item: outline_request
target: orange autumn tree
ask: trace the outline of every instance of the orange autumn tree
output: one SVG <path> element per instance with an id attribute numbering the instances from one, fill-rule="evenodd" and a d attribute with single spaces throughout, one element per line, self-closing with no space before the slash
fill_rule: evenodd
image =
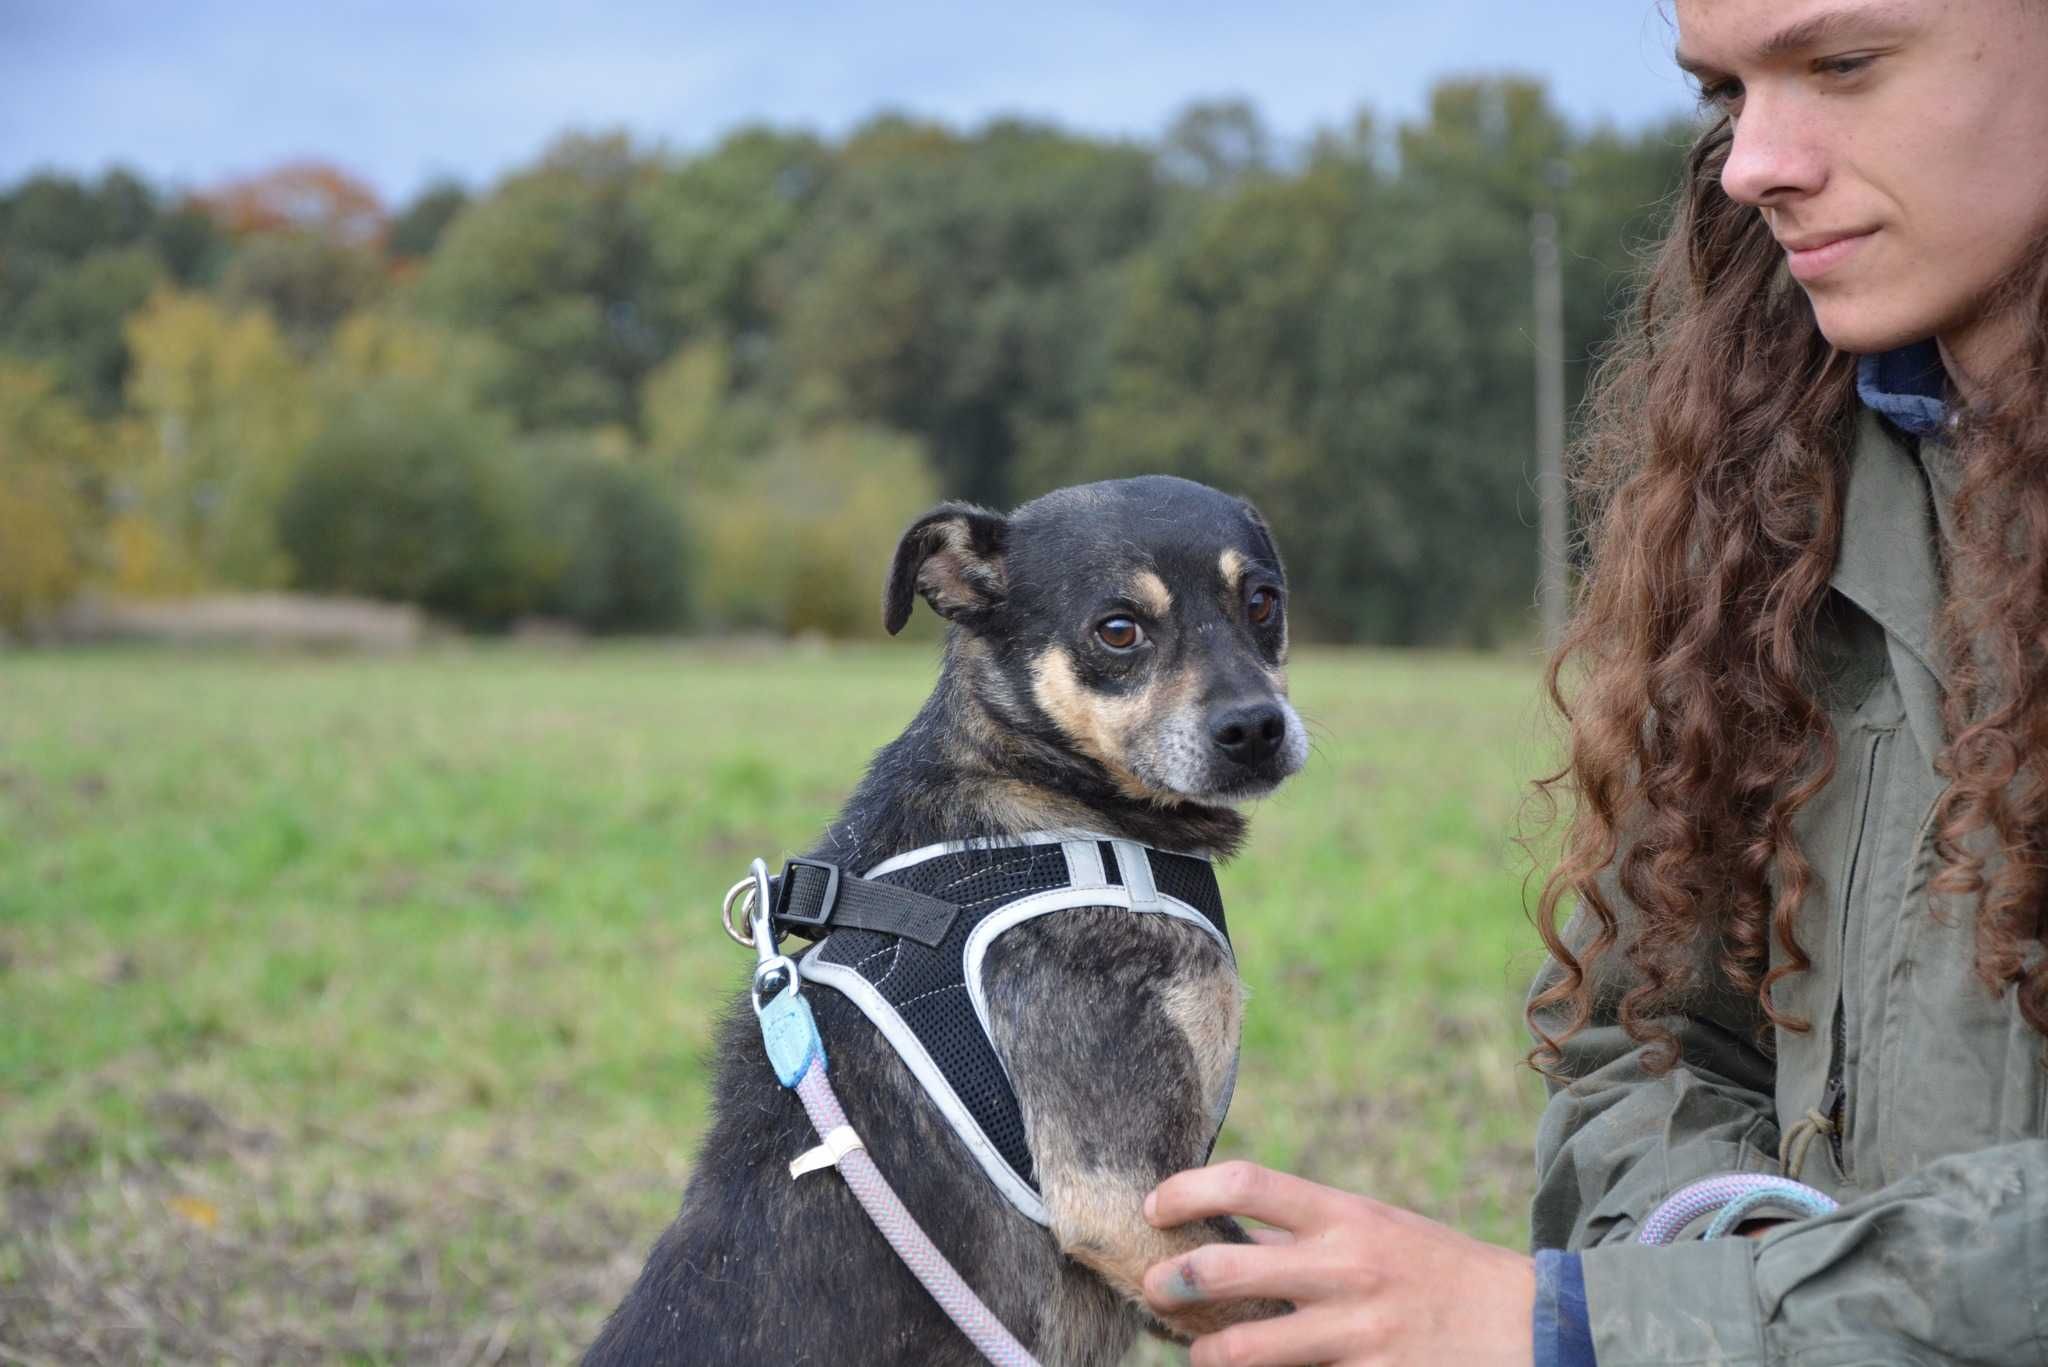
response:
<path id="1" fill-rule="evenodd" d="M 390 221 L 379 196 L 368 184 L 328 162 L 308 160 L 286 163 L 221 186 L 198 197 L 219 224 L 236 237 L 283 232 L 305 233 L 342 247 L 371 248 L 381 245 Z"/>

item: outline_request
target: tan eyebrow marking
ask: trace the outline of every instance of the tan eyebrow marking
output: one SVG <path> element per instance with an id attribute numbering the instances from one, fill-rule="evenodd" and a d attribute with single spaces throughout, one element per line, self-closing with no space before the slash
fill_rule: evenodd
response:
<path id="1" fill-rule="evenodd" d="M 1245 561 L 1240 552 L 1233 548 L 1225 548 L 1219 557 L 1218 567 L 1228 591 L 1233 595 L 1237 592 L 1245 567 Z"/>
<path id="2" fill-rule="evenodd" d="M 1131 584 L 1131 598 L 1155 618 L 1162 619 L 1169 615 L 1172 607 L 1172 595 L 1162 578 L 1152 570 L 1140 571 Z"/>
<path id="3" fill-rule="evenodd" d="M 1879 3 L 1866 5 L 1851 5 L 1821 13 L 1787 26 L 1767 38 L 1749 53 L 1750 60 L 1758 64 L 1765 64 L 1805 51 L 1867 27 L 1893 30 L 1913 27 L 1908 8 L 1894 3 Z M 1727 74 L 1712 62 L 1689 54 L 1681 49 L 1674 54 L 1677 65 L 1695 78 Z"/>

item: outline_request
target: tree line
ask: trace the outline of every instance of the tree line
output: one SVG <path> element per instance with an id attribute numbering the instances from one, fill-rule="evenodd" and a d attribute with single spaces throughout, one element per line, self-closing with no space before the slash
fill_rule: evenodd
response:
<path id="1" fill-rule="evenodd" d="M 601 630 L 875 630 L 875 588 L 899 527 L 940 496 L 1007 505 L 1064 482 L 1145 472 L 1179 473 L 1251 496 L 1267 511 L 1290 557 L 1300 626 L 1322 640 L 1481 644 L 1528 635 L 1536 560 L 1529 218 L 1555 211 L 1566 256 L 1568 382 L 1574 398 L 1631 285 L 1635 248 L 1656 233 L 1689 130 L 1681 123 L 1627 131 L 1574 127 L 1528 79 L 1443 82 L 1421 118 L 1389 125 L 1367 114 L 1284 153 L 1246 104 L 1196 104 L 1150 143 L 1090 137 L 1031 122 L 995 121 L 972 131 L 882 115 L 838 139 L 754 126 L 691 154 L 573 133 L 481 193 L 436 184 L 394 210 L 337 167 L 300 163 L 192 194 L 156 188 L 131 173 L 32 176 L 0 192 L 0 624 L 21 623 L 85 586 L 148 595 L 216 587 L 299 587 L 412 601 L 479 628 L 545 613 Z"/>

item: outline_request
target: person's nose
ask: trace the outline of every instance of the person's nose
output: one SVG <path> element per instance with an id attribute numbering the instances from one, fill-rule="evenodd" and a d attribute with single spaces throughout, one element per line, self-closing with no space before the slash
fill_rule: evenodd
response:
<path id="1" fill-rule="evenodd" d="M 1827 180 L 1826 157 L 1819 131 L 1795 99 L 1775 98 L 1771 93 L 1752 89 L 1747 96 L 1733 130 L 1733 141 L 1720 178 L 1725 192 L 1740 203 L 1768 209 L 1817 192 Z"/>

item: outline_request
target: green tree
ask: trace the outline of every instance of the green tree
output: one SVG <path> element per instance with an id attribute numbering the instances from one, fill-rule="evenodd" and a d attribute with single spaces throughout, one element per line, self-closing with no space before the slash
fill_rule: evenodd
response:
<path id="1" fill-rule="evenodd" d="M 304 231 L 273 231 L 246 237 L 234 251 L 220 284 L 219 295 L 231 309 L 265 309 L 303 358 L 316 353 L 342 318 L 373 303 L 386 288 L 381 261 L 370 249 L 332 241 Z"/>
<path id="2" fill-rule="evenodd" d="M 1319 635 L 1397 643 L 1486 642 L 1525 631 L 1536 557 L 1532 486 L 1533 378 L 1529 218 L 1538 206 L 1557 206 L 1577 242 L 1606 243 L 1612 260 L 1631 226 L 1646 223 L 1675 167 L 1675 149 L 1602 140 L 1584 149 L 1529 81 L 1450 81 L 1436 90 L 1428 117 L 1397 130 L 1398 159 L 1383 164 L 1371 125 L 1321 138 L 1298 174 L 1240 178 L 1153 245 L 1122 298 L 1106 364 L 1079 420 L 1037 432 L 1026 464 L 1032 489 L 1068 479 L 1167 469 L 1251 495 L 1275 521 L 1299 590 L 1297 619 Z M 1568 347 L 1582 358 L 1605 331 L 1597 304 L 1580 303 Z M 1600 299 L 1617 275 L 1603 268 L 1597 289 L 1571 262 L 1570 289 Z"/>
<path id="3" fill-rule="evenodd" d="M 113 169 L 93 183 L 59 173 L 43 173 L 25 179 L 0 198 L 0 237 L 11 255 L 61 262 L 76 262 L 97 251 L 147 242 L 159 219 L 155 197 L 144 181 L 126 169 Z"/>
<path id="4" fill-rule="evenodd" d="M 623 136 L 564 138 L 534 168 L 511 177 L 450 224 L 423 277 L 418 303 L 428 317 L 492 335 L 504 345 L 509 359 L 503 386 L 493 397 L 527 430 L 615 425 L 638 431 L 640 388 L 646 376 L 672 351 L 682 334 L 678 302 L 656 275 L 649 219 L 642 197 L 655 169 Z"/>
<path id="5" fill-rule="evenodd" d="M 126 318 L 141 306 L 164 279 L 163 266 L 154 251 L 144 245 L 103 249 L 75 263 L 54 269 L 26 300 L 8 332 L 8 348 L 20 355 L 48 362 L 64 390 L 95 416 L 108 417 L 120 409 L 131 360 L 122 330 Z"/>
<path id="6" fill-rule="evenodd" d="M 163 290 L 127 322 L 126 336 L 136 361 L 129 380 L 129 406 L 149 424 L 156 450 L 140 473 L 140 490 L 157 520 L 191 563 L 219 582 L 254 587 L 282 583 L 289 567 L 275 540 L 275 508 L 296 457 L 318 423 L 309 377 L 266 312 L 230 312 L 206 297 Z"/>
<path id="7" fill-rule="evenodd" d="M 205 214 L 186 204 L 165 210 L 147 185 L 132 173 L 117 169 L 92 182 L 53 173 L 30 177 L 0 195 L 0 351 L 50 366 L 62 390 L 96 416 L 109 416 L 119 408 L 129 360 L 121 330 L 124 321 L 164 278 L 182 282 L 199 279 L 217 267 L 224 241 Z"/>
<path id="8" fill-rule="evenodd" d="M 735 360 L 758 354 L 778 320 L 768 270 L 777 253 L 790 242 L 829 183 L 834 168 L 828 150 L 813 137 L 751 127 L 732 134 L 706 154 L 661 166 L 647 182 L 638 200 L 646 217 L 652 277 L 666 294 L 681 333 L 692 341 L 722 339 L 737 348 Z M 743 367 L 732 378 L 743 386 L 758 380 Z"/>
<path id="9" fill-rule="evenodd" d="M 1162 171 L 1177 180 L 1209 191 L 1226 190 L 1251 177 L 1271 173 L 1274 157 L 1272 137 L 1253 105 L 1242 99 L 1193 103 L 1176 116 L 1161 142 L 1159 158 Z"/>
<path id="10" fill-rule="evenodd" d="M 386 239 L 386 248 L 393 257 L 408 260 L 426 259 L 432 255 L 447 227 L 470 202 L 470 194 L 459 182 L 441 179 L 423 189 L 393 217 Z"/>
<path id="11" fill-rule="evenodd" d="M 359 390 L 390 382 L 431 389 L 459 404 L 481 409 L 500 382 L 507 361 L 500 347 L 488 336 L 451 329 L 420 319 L 398 307 L 389 304 L 350 314 L 337 325 L 315 369 L 315 380 L 329 401 L 340 400 Z"/>
<path id="12" fill-rule="evenodd" d="M 998 122 L 967 139 L 927 124 L 883 118 L 857 132 L 839 152 L 837 172 L 778 269 L 788 303 L 782 338 L 801 394 L 828 412 L 913 433 L 924 440 L 946 494 L 999 503 L 1012 493 L 1011 465 L 1030 427 L 1072 418 L 1097 364 L 1119 273 L 1155 233 L 1166 197 L 1149 152 L 1137 146 L 1107 144 L 1024 123 Z"/>

